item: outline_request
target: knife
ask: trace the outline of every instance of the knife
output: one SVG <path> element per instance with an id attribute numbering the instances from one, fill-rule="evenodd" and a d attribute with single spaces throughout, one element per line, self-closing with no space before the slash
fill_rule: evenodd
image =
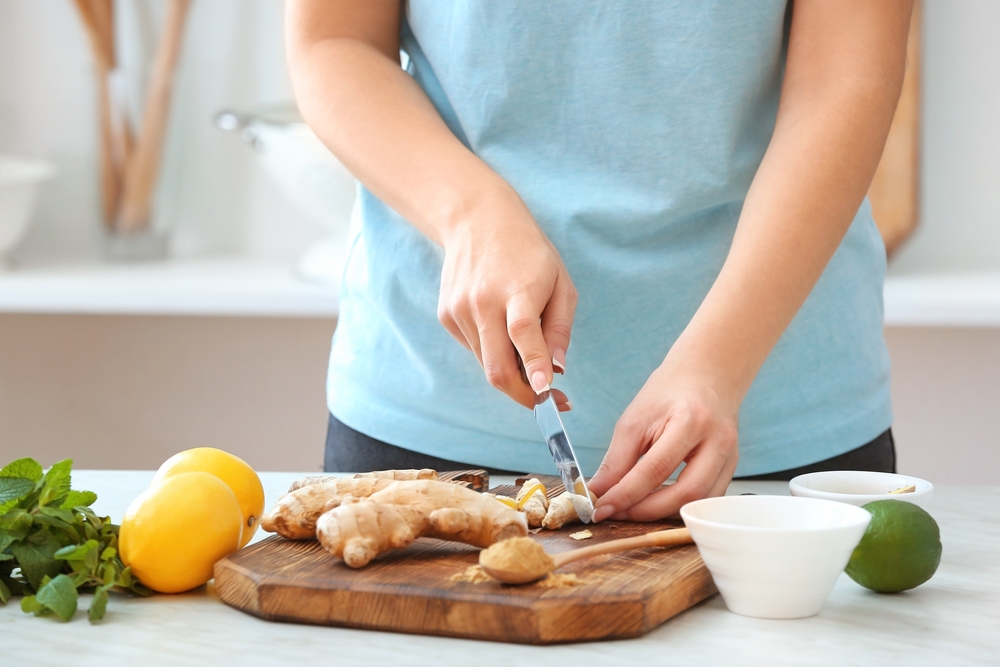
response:
<path id="1" fill-rule="evenodd" d="M 534 416 L 549 449 L 566 491 L 576 496 L 571 496 L 574 507 L 583 523 L 590 523 L 594 512 L 594 506 L 585 479 L 580 470 L 578 462 L 550 391 L 546 391 L 535 395 Z M 518 364 L 523 380 L 530 385 L 521 358 L 518 354 Z M 582 493 L 577 493 L 577 484 L 582 488 Z"/>

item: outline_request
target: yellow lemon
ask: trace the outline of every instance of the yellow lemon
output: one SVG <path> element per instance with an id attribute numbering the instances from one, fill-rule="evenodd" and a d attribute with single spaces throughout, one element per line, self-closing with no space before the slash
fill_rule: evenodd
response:
<path id="1" fill-rule="evenodd" d="M 173 475 L 150 487 L 136 498 L 125 513 L 119 531 L 119 549 L 122 560 L 144 584 L 157 591 L 165 593 L 178 593 L 197 587 L 211 579 L 215 562 L 240 548 L 243 523 L 241 509 L 231 489 L 217 477 L 203 472 L 190 472 Z"/>
<path id="2" fill-rule="evenodd" d="M 243 537 L 240 546 L 245 546 L 255 533 L 264 510 L 264 492 L 260 479 L 253 469 L 243 460 L 222 450 L 209 447 L 202 447 L 183 451 L 171 457 L 161 465 L 150 485 L 154 485 L 176 474 L 191 472 L 204 472 L 214 475 L 224 482 L 233 491 L 240 506 L 243 517 Z"/>

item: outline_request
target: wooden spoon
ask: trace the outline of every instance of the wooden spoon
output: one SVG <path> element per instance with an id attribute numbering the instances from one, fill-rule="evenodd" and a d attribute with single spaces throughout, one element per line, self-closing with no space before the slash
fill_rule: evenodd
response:
<path id="1" fill-rule="evenodd" d="M 502 582 L 510 584 L 520 584 L 535 581 L 571 562 L 600 555 L 641 548 L 677 546 L 692 543 L 691 535 L 687 527 L 653 532 L 640 536 L 618 539 L 556 554 L 546 554 L 540 544 L 528 538 L 517 538 L 496 544 L 480 553 L 480 565 L 486 573 Z M 525 558 L 516 560 L 517 565 L 499 568 L 497 554 L 503 549 L 515 549 L 526 550 Z"/>

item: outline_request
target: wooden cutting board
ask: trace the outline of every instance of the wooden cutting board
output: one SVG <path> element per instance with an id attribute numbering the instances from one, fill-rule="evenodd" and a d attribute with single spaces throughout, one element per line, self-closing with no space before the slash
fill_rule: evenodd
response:
<path id="1" fill-rule="evenodd" d="M 559 571 L 576 574 L 584 584 L 567 588 L 545 588 L 537 584 L 509 586 L 494 582 L 474 584 L 451 579 L 478 562 L 478 548 L 423 537 L 408 548 L 384 554 L 363 569 L 353 570 L 323 550 L 317 541 L 291 541 L 274 536 L 244 549 L 215 564 L 215 591 L 226 604 L 264 619 L 510 642 L 540 644 L 638 637 L 717 591 L 694 545 L 670 549 L 646 549 L 602 556 L 568 565 Z M 575 523 L 559 531 L 542 530 L 533 536 L 551 553 L 681 525 L 677 522 L 637 523 L 607 521 L 589 528 L 594 537 L 578 542 L 568 536 L 586 527 Z M 557 478 L 544 478 L 551 498 L 563 491 Z M 500 495 L 515 495 L 514 485 L 492 489 Z"/>

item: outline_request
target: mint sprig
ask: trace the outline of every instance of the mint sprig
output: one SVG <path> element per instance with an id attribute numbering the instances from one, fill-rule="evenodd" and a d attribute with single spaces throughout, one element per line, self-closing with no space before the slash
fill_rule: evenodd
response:
<path id="1" fill-rule="evenodd" d="M 4 604 L 15 596 L 21 596 L 22 611 L 39 615 L 53 614 L 65 621 L 71 620 L 77 609 L 79 593 L 93 593 L 87 616 L 93 623 L 104 617 L 110 591 L 147 595 L 151 594 L 122 562 L 118 553 L 118 527 L 107 517 L 99 517 L 90 507 L 98 498 L 94 492 L 71 489 L 71 460 L 60 461 L 45 471 L 39 463 L 29 458 L 14 461 L 0 470 L 0 603 Z"/>

